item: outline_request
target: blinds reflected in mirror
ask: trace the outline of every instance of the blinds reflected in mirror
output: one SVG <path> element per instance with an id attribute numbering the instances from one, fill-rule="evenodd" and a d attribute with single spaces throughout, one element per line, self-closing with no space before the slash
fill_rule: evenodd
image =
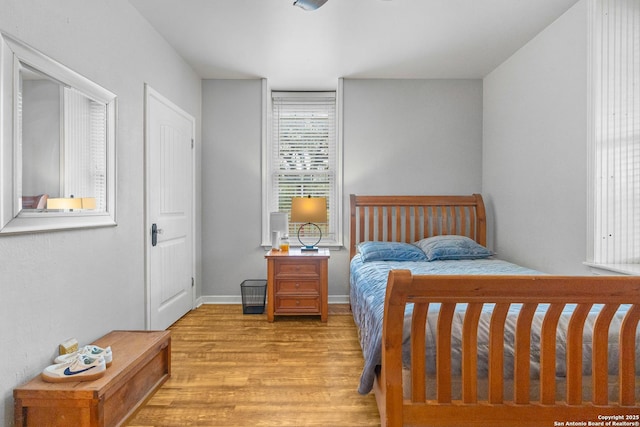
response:
<path id="1" fill-rule="evenodd" d="M 65 165 L 64 172 L 63 195 L 67 197 L 85 198 L 89 197 L 95 200 L 94 209 L 100 211 L 104 211 L 106 207 L 106 173 L 107 169 L 106 160 L 106 106 L 87 97 L 80 92 L 72 88 L 64 88 L 65 98 L 65 134 L 64 153 Z"/>

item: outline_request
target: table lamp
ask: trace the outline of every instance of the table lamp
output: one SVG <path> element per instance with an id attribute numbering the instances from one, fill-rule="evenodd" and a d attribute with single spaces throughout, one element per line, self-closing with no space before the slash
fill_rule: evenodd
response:
<path id="1" fill-rule="evenodd" d="M 48 198 L 47 203 L 47 209 L 67 210 L 80 209 L 82 208 L 82 198 L 76 198 L 70 197 L 68 198 Z"/>
<path id="2" fill-rule="evenodd" d="M 272 249 L 277 250 L 279 249 L 280 241 L 280 237 L 288 233 L 288 214 L 285 212 L 270 212 L 270 229 L 272 242 Z"/>
<path id="3" fill-rule="evenodd" d="M 327 223 L 327 202 L 325 197 L 309 197 L 296 197 L 292 198 L 291 209 L 291 222 L 298 223 L 303 223 L 298 229 L 297 235 L 301 246 L 301 251 L 318 251 L 317 245 L 321 240 L 322 236 L 322 232 L 317 223 Z M 319 232 L 319 238 L 313 245 L 307 245 L 303 243 L 300 237 L 301 231 L 307 225 L 315 226 Z"/>

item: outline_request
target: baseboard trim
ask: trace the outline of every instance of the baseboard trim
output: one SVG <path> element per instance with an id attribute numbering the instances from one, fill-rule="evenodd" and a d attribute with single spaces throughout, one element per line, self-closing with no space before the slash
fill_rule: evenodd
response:
<path id="1" fill-rule="evenodd" d="M 240 295 L 204 295 L 197 298 L 196 303 L 196 307 L 205 304 L 242 304 L 242 299 Z M 328 295 L 328 304 L 349 304 L 349 295 Z"/>

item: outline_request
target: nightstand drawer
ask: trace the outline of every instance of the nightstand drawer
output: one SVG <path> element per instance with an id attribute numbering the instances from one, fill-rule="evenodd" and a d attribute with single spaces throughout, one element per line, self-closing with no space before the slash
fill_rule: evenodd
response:
<path id="1" fill-rule="evenodd" d="M 276 293 L 280 295 L 281 294 L 309 294 L 320 295 L 320 284 L 319 280 L 294 280 L 296 279 L 284 280 L 280 279 L 276 281 Z"/>
<path id="2" fill-rule="evenodd" d="M 284 297 L 276 296 L 275 299 L 276 302 L 275 309 L 279 314 L 290 313 L 320 313 L 320 296 L 305 296 L 299 295 L 301 296 L 289 297 L 291 296 Z"/>
<path id="3" fill-rule="evenodd" d="M 288 276 L 292 275 L 299 276 L 301 275 L 319 277 L 320 273 L 319 263 L 314 260 L 310 262 L 304 262 L 291 260 L 291 261 L 280 260 L 276 264 L 275 273 L 276 277 Z"/>

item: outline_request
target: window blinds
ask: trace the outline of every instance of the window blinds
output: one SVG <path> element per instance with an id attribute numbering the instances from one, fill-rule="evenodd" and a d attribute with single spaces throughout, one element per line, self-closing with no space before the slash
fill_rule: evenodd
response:
<path id="1" fill-rule="evenodd" d="M 617 264 L 640 263 L 640 0 L 594 0 L 592 28 L 592 115 L 592 138 L 593 226 L 593 262 L 601 264 Z"/>
<path id="2" fill-rule="evenodd" d="M 61 197 L 88 197 L 95 198 L 96 204 L 95 211 L 106 212 L 106 169 L 107 165 L 106 154 L 106 105 L 92 100 L 73 88 L 64 88 L 64 95 L 65 127 L 67 131 L 64 136 L 64 187 Z"/>
<path id="3" fill-rule="evenodd" d="M 337 220 L 337 214 L 333 208 L 336 204 L 336 171 L 337 167 L 336 154 L 336 101 L 335 92 L 272 92 L 273 126 L 271 162 L 272 168 L 272 199 L 278 206 L 272 206 L 274 211 L 289 212 L 291 208 L 291 198 L 304 196 L 327 197 L 327 203 L 329 223 L 320 225 L 324 239 L 335 240 L 334 224 Z M 292 234 L 298 225 L 291 224 L 290 233 Z"/>

